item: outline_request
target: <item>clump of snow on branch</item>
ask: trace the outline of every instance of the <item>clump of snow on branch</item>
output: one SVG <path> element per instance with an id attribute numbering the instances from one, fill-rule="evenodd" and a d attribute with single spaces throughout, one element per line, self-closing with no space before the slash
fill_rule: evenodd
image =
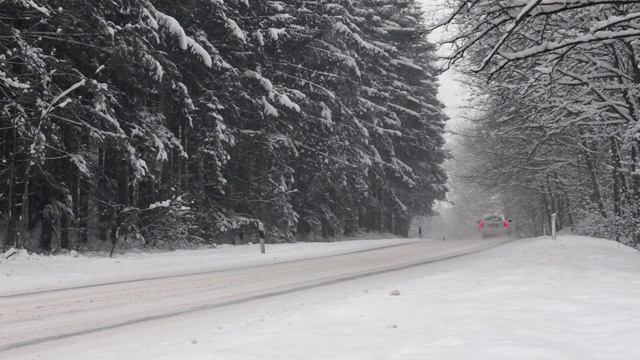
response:
<path id="1" fill-rule="evenodd" d="M 84 176 L 89 176 L 90 172 L 88 168 L 88 165 L 84 157 L 78 154 L 69 154 L 71 161 L 76 167 L 80 173 Z"/>
<path id="2" fill-rule="evenodd" d="M 300 112 L 301 110 L 300 106 L 294 102 L 285 94 L 277 93 L 271 81 L 265 78 L 261 75 L 255 71 L 247 70 L 244 74 L 246 77 L 255 79 L 259 82 L 261 87 L 268 93 L 268 98 L 271 100 L 277 99 L 280 104 L 297 112 Z M 271 115 L 278 116 L 277 111 L 272 105 L 268 103 L 265 97 L 263 97 L 263 101 L 265 104 L 265 113 Z"/>
<path id="3" fill-rule="evenodd" d="M 186 35 L 185 31 L 176 19 L 157 10 L 153 9 L 152 11 L 155 16 L 155 20 L 157 21 L 157 25 L 162 27 L 168 31 L 171 34 L 177 38 L 179 45 L 182 50 L 190 49 L 192 53 L 200 57 L 207 67 L 212 67 L 212 59 L 208 52 L 192 38 Z M 153 27 L 153 23 L 149 22 L 151 27 Z"/>
<path id="4" fill-rule="evenodd" d="M 264 96 L 262 97 L 262 101 L 264 105 L 264 110 L 265 114 L 275 116 L 277 117 L 279 115 L 277 110 L 270 104 Z"/>
<path id="5" fill-rule="evenodd" d="M 255 34 L 256 38 L 260 46 L 264 46 L 265 42 L 264 43 L 264 38 L 260 31 L 261 30 L 259 30 L 255 32 Z"/>
<path id="6" fill-rule="evenodd" d="M 331 111 L 324 102 L 321 102 L 320 104 L 322 108 L 321 113 L 321 115 L 320 113 L 322 119 L 326 120 L 327 123 L 332 124 L 332 113 Z"/>
<path id="7" fill-rule="evenodd" d="M 159 161 L 166 161 L 168 160 L 168 156 L 163 143 L 158 137 L 152 134 L 152 139 L 154 143 L 154 144 L 158 150 L 158 152 L 156 156 L 156 160 Z"/>
<path id="8" fill-rule="evenodd" d="M 420 114 L 414 111 L 409 109 L 392 103 L 388 103 L 388 106 L 395 109 L 396 110 L 419 118 L 420 116 Z"/>
<path id="9" fill-rule="evenodd" d="M 270 93 L 273 91 L 273 86 L 270 80 L 266 79 L 256 72 L 254 71 L 249 70 L 245 71 L 244 76 L 257 79 L 265 90 Z"/>
<path id="10" fill-rule="evenodd" d="M 390 60 L 392 61 L 390 62 L 395 65 L 403 65 L 419 71 L 424 71 L 424 69 L 420 66 L 416 64 L 411 60 L 403 57 L 399 57 L 399 58 Z"/>
<path id="11" fill-rule="evenodd" d="M 149 205 L 148 209 L 153 209 L 161 207 L 169 207 L 171 204 L 171 200 L 166 200 L 164 201 L 160 201 Z"/>
<path id="12" fill-rule="evenodd" d="M 136 182 L 142 180 L 143 177 L 150 173 L 146 162 L 138 157 L 137 152 L 131 145 L 127 145 L 127 150 L 129 154 L 129 160 L 132 167 L 134 171 L 134 177 Z"/>
<path id="13" fill-rule="evenodd" d="M 374 45 L 368 42 L 363 40 L 359 35 L 355 33 L 350 29 L 345 24 L 341 22 L 334 23 L 334 29 L 339 33 L 348 36 L 360 46 L 365 49 L 375 54 L 380 55 L 387 55 L 385 51 Z"/>
<path id="14" fill-rule="evenodd" d="M 275 10 L 280 12 L 285 10 L 285 5 L 283 2 L 277 1 L 268 1 L 267 4 L 273 8 Z"/>
<path id="15" fill-rule="evenodd" d="M 32 0 L 21 0 L 20 3 L 24 6 L 28 8 L 32 8 L 38 11 L 47 16 L 51 15 L 50 14 L 48 10 L 44 7 L 37 4 Z M 0 5 L 2 2 L 4 1 L 0 1 Z"/>
<path id="16" fill-rule="evenodd" d="M 281 29 L 271 28 L 268 31 L 269 37 L 270 35 L 271 40 L 275 41 L 279 39 L 280 35 L 285 34 L 286 34 L 286 30 L 285 29 Z"/>
<path id="17" fill-rule="evenodd" d="M 281 94 L 279 97 L 279 102 L 283 105 L 291 109 L 297 111 L 295 112 L 299 112 L 301 111 L 300 106 L 293 102 L 287 95 Z"/>
<path id="18" fill-rule="evenodd" d="M 354 70 L 354 71 L 358 77 L 361 77 L 361 71 L 358 66 L 356 61 L 353 57 L 349 56 L 342 56 L 342 57 L 344 60 L 344 64 L 348 67 Z"/>
<path id="19" fill-rule="evenodd" d="M 159 81 L 163 79 L 164 74 L 164 70 L 161 64 L 152 56 L 148 54 L 144 54 L 144 61 L 147 66 L 149 70 L 153 71 L 153 78 Z"/>
<path id="20" fill-rule="evenodd" d="M 145 8 L 142 9 L 142 14 L 144 17 L 144 24 L 145 24 L 154 30 L 158 30 L 159 26 L 154 16 L 152 16 L 150 12 Z"/>
<path id="21" fill-rule="evenodd" d="M 31 86 L 27 84 L 20 83 L 20 82 L 14 79 L 7 77 L 6 73 L 0 71 L 0 80 L 1 80 L 5 83 L 7 87 L 12 87 L 20 89 L 29 89 Z"/>
<path id="22" fill-rule="evenodd" d="M 244 42 L 246 42 L 246 37 L 244 33 L 234 20 L 230 19 L 226 18 L 227 26 L 232 32 L 236 37 Z"/>

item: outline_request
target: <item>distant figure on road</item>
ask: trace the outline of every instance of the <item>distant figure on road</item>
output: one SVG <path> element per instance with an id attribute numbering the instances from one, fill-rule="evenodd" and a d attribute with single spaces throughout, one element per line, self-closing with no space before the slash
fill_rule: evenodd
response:
<path id="1" fill-rule="evenodd" d="M 422 237 L 422 232 L 421 227 L 420 225 L 418 229 L 419 236 L 420 240 Z"/>

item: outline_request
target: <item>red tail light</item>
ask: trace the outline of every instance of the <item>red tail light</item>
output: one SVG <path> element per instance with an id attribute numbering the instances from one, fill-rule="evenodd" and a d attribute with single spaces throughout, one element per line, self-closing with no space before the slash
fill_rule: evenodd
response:
<path id="1" fill-rule="evenodd" d="M 509 225 L 508 221 L 504 221 L 504 228 L 508 228 L 509 226 Z"/>
<path id="2" fill-rule="evenodd" d="M 482 221 L 480 222 L 479 222 L 478 226 L 481 230 L 483 228 L 484 224 Z"/>

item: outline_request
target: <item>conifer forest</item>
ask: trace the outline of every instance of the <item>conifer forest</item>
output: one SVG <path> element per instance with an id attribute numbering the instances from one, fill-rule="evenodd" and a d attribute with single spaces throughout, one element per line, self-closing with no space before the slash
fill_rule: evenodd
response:
<path id="1" fill-rule="evenodd" d="M 271 241 L 318 240 L 370 231 L 407 235 L 413 217 L 432 214 L 434 202 L 445 199 L 446 190 L 443 105 L 439 102 L 435 48 L 428 40 L 424 9 L 414 0 L 275 1 L 259 0 L 0 0 L 0 229 L 4 247 L 86 249 L 102 244 L 132 243 L 175 248 L 215 242 L 249 241 L 262 221 Z"/>

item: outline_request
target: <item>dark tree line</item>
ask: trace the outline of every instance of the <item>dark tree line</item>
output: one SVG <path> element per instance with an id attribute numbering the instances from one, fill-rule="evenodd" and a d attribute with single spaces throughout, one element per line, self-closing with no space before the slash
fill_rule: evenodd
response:
<path id="1" fill-rule="evenodd" d="M 112 1 L 0 0 L 0 219 L 4 247 L 28 245 L 33 238 L 41 249 L 74 248 L 95 242 L 133 240 L 147 244 L 167 243 L 177 246 L 227 239 L 254 228 L 257 220 L 265 223 L 273 239 L 324 238 L 365 230 L 407 235 L 412 217 L 431 213 L 433 202 L 444 197 L 446 177 L 441 166 L 445 158 L 442 135 L 445 118 L 437 94 L 434 49 L 424 36 L 423 14 L 414 0 L 302 1 L 227 0 L 217 1 L 116 0 Z"/>

